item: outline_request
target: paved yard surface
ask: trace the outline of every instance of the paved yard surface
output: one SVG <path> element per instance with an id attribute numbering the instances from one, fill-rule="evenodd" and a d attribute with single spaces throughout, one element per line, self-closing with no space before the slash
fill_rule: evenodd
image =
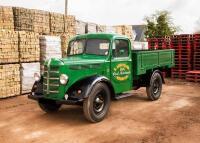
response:
<path id="1" fill-rule="evenodd" d="M 145 89 L 141 89 L 133 92 L 133 96 L 112 102 L 111 108 L 107 118 L 103 122 L 96 124 L 91 124 L 86 121 L 83 115 L 82 107 L 70 106 L 63 106 L 59 112 L 54 114 L 47 114 L 40 110 L 35 101 L 28 100 L 26 96 L 21 96 L 4 100 L 0 100 L 0 143 L 41 143 L 39 142 L 48 143 L 200 143 L 200 84 L 187 83 L 185 82 L 168 80 L 166 85 L 164 87 L 162 97 L 159 101 L 153 102 L 148 101 L 146 97 Z"/>

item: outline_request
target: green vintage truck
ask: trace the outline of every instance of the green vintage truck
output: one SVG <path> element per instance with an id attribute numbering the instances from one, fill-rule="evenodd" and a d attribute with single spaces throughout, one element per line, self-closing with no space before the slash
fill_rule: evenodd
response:
<path id="1" fill-rule="evenodd" d="M 57 112 L 62 104 L 69 105 L 79 105 L 83 106 L 83 111 L 86 118 L 92 122 L 99 122 L 103 120 L 107 114 L 109 109 L 111 100 L 118 99 L 128 96 L 127 92 L 131 90 L 136 90 L 142 87 L 146 87 L 147 96 L 150 100 L 154 101 L 160 98 L 162 90 L 162 84 L 165 82 L 161 72 L 174 66 L 174 50 L 147 50 L 135 51 L 131 49 L 131 42 L 127 37 L 114 34 L 101 34 L 90 34 L 75 36 L 69 43 L 66 58 L 59 59 L 53 58 L 45 62 L 44 66 L 44 70 L 43 74 L 35 73 L 34 77 L 36 81 L 33 86 L 31 94 L 28 97 L 37 101 L 42 110 L 48 113 Z"/>

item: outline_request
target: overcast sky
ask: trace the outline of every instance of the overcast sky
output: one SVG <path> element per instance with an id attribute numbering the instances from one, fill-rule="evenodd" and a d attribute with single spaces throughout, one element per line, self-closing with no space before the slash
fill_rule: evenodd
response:
<path id="1" fill-rule="evenodd" d="M 171 12 L 172 17 L 175 24 L 180 26 L 182 30 L 182 33 L 193 33 L 196 29 L 200 29 L 200 0 L 69 0 L 69 14 L 74 15 L 81 20 L 93 22 L 101 24 L 113 25 L 124 24 L 129 24 L 136 25 L 144 23 L 144 17 L 149 15 L 153 13 L 158 10 L 167 10 Z M 28 8 L 39 9 L 50 11 L 58 12 L 60 13 L 64 13 L 64 0 L 0 0 L 0 5 L 15 6 L 20 6 Z"/>

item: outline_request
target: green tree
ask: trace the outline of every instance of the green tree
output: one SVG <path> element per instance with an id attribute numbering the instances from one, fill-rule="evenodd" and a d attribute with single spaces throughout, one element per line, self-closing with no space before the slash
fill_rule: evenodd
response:
<path id="1" fill-rule="evenodd" d="M 158 11 L 160 12 L 155 12 L 157 13 L 150 16 L 151 17 L 146 17 L 145 20 L 147 24 L 146 26 L 146 30 L 145 34 L 146 38 L 162 37 L 166 36 L 170 36 L 176 33 L 179 29 L 180 28 L 174 25 L 170 16 L 170 13 L 167 11 Z"/>

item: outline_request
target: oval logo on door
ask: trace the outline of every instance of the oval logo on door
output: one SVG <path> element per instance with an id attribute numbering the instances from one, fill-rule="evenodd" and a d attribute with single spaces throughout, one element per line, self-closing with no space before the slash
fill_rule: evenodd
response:
<path id="1" fill-rule="evenodd" d="M 131 72 L 130 71 L 130 67 L 128 65 L 124 64 L 118 64 L 114 69 L 113 76 L 119 81 L 124 81 L 128 79 Z"/>

